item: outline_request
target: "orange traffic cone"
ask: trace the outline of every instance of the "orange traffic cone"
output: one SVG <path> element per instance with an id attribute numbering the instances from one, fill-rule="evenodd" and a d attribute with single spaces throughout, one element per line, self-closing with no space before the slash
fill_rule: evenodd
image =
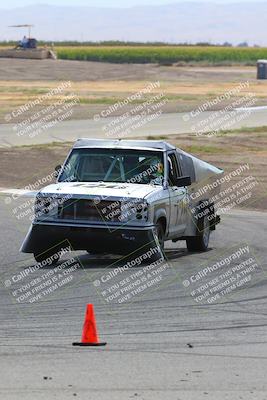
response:
<path id="1" fill-rule="evenodd" d="M 93 304 L 87 304 L 86 312 L 85 317 L 82 334 L 81 342 L 77 342 L 71 343 L 75 346 L 103 346 L 107 344 L 104 342 L 99 342 L 97 331 L 96 323 L 95 319 L 94 312 Z"/>

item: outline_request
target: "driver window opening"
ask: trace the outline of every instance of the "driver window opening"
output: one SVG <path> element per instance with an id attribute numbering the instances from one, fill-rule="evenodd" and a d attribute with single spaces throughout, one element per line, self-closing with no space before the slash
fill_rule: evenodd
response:
<path id="1" fill-rule="evenodd" d="M 177 160 L 175 154 L 170 154 L 168 157 L 168 181 L 171 187 L 172 186 L 176 186 L 176 182 L 178 177 L 180 176 Z"/>

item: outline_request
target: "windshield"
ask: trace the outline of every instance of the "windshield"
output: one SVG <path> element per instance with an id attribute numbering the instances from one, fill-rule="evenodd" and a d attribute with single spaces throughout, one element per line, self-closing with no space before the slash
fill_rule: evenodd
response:
<path id="1" fill-rule="evenodd" d="M 68 181 L 87 182 L 124 182 L 146 184 L 151 184 L 162 185 L 164 175 L 163 160 L 163 153 L 158 151 L 137 150 L 119 149 L 75 149 L 71 152 L 64 169 L 58 180 L 60 182 Z"/>

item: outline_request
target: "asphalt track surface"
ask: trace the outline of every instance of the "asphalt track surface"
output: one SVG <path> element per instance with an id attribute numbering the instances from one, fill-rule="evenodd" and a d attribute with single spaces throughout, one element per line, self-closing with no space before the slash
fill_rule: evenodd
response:
<path id="1" fill-rule="evenodd" d="M 96 138 L 117 138 L 109 124 L 113 122 L 115 118 L 102 118 L 97 115 L 95 119 L 85 120 L 66 120 L 56 124 L 52 127 L 45 129 L 40 133 L 36 134 L 37 130 L 30 130 L 35 135 L 30 137 L 27 132 L 23 133 L 22 129 L 16 129 L 16 125 L 12 124 L 0 124 L 0 147 L 8 147 L 18 145 L 25 145 L 42 144 L 54 142 L 64 142 L 68 141 L 72 142 L 81 137 Z M 120 137 L 128 138 L 133 137 L 145 138 L 150 135 L 157 136 L 176 134 L 195 133 L 201 132 L 201 134 L 212 131 L 212 121 L 217 118 L 215 112 L 207 111 L 193 117 L 188 113 L 178 113 L 162 114 L 152 119 L 139 127 L 132 129 L 130 133 L 124 136 L 122 128 Z M 266 107 L 254 107 L 247 109 L 241 109 L 235 113 L 234 117 L 224 111 L 221 118 L 225 118 L 225 125 L 229 120 L 231 124 L 230 129 L 238 129 L 244 127 L 258 127 L 267 125 L 267 118 Z M 223 123 L 215 126 L 218 128 L 223 128 Z M 121 125 L 119 122 L 116 126 Z"/>
<path id="2" fill-rule="evenodd" d="M 167 245 L 166 255 L 173 267 L 167 270 L 164 283 L 155 291 L 149 290 L 144 297 L 135 297 L 134 302 L 115 306 L 108 305 L 100 296 L 93 284 L 95 277 L 111 270 L 110 264 L 116 260 L 115 256 L 107 255 L 98 257 L 75 253 L 84 266 L 74 272 L 74 284 L 28 307 L 15 301 L 10 288 L 4 288 L 4 282 L 14 274 L 18 274 L 34 264 L 32 257 L 18 252 L 29 225 L 28 217 L 19 221 L 14 217 L 13 208 L 26 199 L 21 199 L 9 205 L 5 204 L 5 195 L 0 196 L 1 243 L 1 274 L 0 303 L 1 317 L 0 398 L 5 400 L 18 399 L 95 399 L 99 400 L 152 399 L 184 400 L 192 399 L 266 400 L 267 328 L 267 285 L 266 274 L 267 266 L 266 243 L 267 219 L 265 213 L 234 210 L 229 214 L 222 216 L 222 222 L 211 238 L 210 251 L 200 254 L 188 253 L 183 243 Z M 232 246 L 239 247 L 248 244 L 262 269 L 257 275 L 257 281 L 250 284 L 243 290 L 238 290 L 231 296 L 225 296 L 220 303 L 199 305 L 182 286 L 182 280 L 193 271 L 231 251 Z M 72 342 L 80 339 L 86 303 L 94 303 L 100 337 L 108 343 L 106 347 L 96 348 L 86 348 L 72 347 Z M 142 266 L 135 266 L 135 271 L 142 270 Z M 46 267 L 46 272 L 50 271 L 53 267 Z M 42 272 L 37 271 L 35 277 Z"/>

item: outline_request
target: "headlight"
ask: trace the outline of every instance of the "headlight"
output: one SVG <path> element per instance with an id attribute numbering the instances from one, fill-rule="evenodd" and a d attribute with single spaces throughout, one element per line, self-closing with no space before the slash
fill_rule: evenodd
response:
<path id="1" fill-rule="evenodd" d="M 134 220 L 144 220 L 146 221 L 148 217 L 148 205 L 146 201 L 138 199 L 132 199 L 128 201 L 125 201 L 122 203 L 121 212 L 120 218 L 121 222 L 128 222 Z"/>
<path id="2" fill-rule="evenodd" d="M 39 193 L 36 197 L 35 204 L 35 218 L 38 219 L 38 218 L 47 216 L 51 213 L 53 209 L 57 208 L 57 203 L 56 199 L 52 196 L 41 196 Z"/>

